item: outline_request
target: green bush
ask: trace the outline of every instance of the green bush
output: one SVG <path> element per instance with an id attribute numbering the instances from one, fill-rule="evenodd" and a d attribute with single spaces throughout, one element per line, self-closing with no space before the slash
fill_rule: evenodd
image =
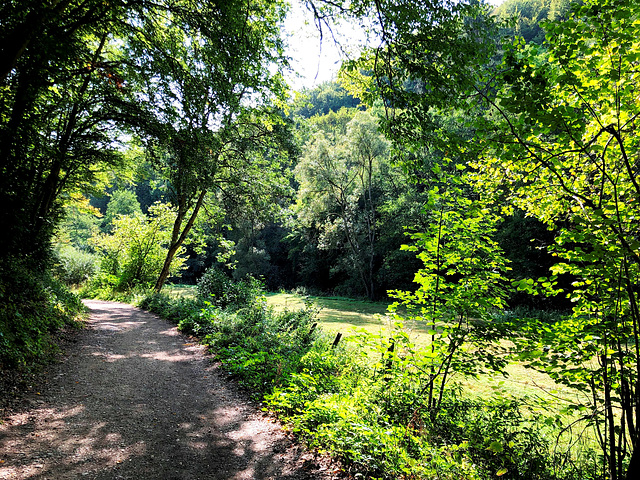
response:
<path id="1" fill-rule="evenodd" d="M 182 329 L 180 325 L 186 325 L 193 318 L 199 317 L 200 311 L 204 305 L 199 299 L 183 298 L 172 298 L 170 295 L 153 293 L 144 296 L 137 305 L 141 308 L 154 313 L 178 325 L 179 328 L 188 334 L 192 334 L 197 333 L 186 328 Z"/>
<path id="2" fill-rule="evenodd" d="M 214 266 L 208 269 L 200 279 L 197 284 L 197 290 L 200 298 L 222 308 L 230 307 L 234 309 L 246 307 L 256 302 L 259 296 L 263 294 L 264 288 L 262 283 L 258 280 L 250 276 L 240 281 L 234 281 L 218 268 Z"/>
<path id="3" fill-rule="evenodd" d="M 276 385 L 280 385 L 299 369 L 300 360 L 312 346 L 317 333 L 311 329 L 317 312 L 313 307 L 294 312 L 289 311 L 277 312 L 267 308 L 264 299 L 234 312 L 211 305 L 204 308 L 197 320 L 193 318 L 188 321 L 188 327 L 193 332 L 204 336 L 204 341 L 223 362 L 225 366 L 245 387 L 253 389 L 261 395 L 270 391 Z M 182 328 L 187 327 L 183 322 Z"/>
<path id="4" fill-rule="evenodd" d="M 97 257 L 91 253 L 79 250 L 71 246 L 64 246 L 56 252 L 57 261 L 56 263 L 55 274 L 58 279 L 66 285 L 70 286 L 82 284 L 89 279 L 94 276 L 97 270 Z"/>
<path id="5" fill-rule="evenodd" d="M 51 336 L 54 332 L 65 327 L 76 327 L 80 325 L 77 320 L 84 309 L 79 297 L 73 294 L 62 284 L 48 275 L 21 269 L 21 262 L 0 265 L 0 369 L 29 369 L 39 364 L 46 363 L 57 350 L 56 345 Z"/>

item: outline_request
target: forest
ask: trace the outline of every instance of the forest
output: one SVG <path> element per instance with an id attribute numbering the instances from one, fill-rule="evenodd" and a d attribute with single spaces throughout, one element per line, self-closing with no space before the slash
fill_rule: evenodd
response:
<path id="1" fill-rule="evenodd" d="M 302 442 L 340 458 L 354 479 L 636 479 L 640 468 L 640 137 L 634 129 L 640 121 L 640 4 L 633 0 L 506 0 L 497 7 L 480 0 L 301 0 L 327 43 L 344 24 L 360 29 L 368 42 L 344 59 L 334 80 L 294 92 L 288 84 L 291 63 L 284 23 L 291 6 L 286 0 L 25 0 L 0 4 L 0 372 L 29 373 L 56 355 L 55 331 L 79 325 L 83 298 L 126 301 L 162 315 L 205 343 L 235 379 L 287 423 Z M 352 299 L 386 308 L 384 332 L 353 330 L 342 339 L 318 321 L 318 298 Z M 501 382 L 515 365 L 544 379 L 545 385 L 528 393 L 505 391 Z M 305 306 L 281 309 L 267 303 L 267 293 L 294 294 Z M 475 381 L 487 388 L 474 394 Z"/>

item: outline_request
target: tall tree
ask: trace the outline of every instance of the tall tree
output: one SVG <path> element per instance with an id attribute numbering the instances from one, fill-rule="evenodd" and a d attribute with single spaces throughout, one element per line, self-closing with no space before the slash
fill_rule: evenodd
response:
<path id="1" fill-rule="evenodd" d="M 216 158 L 220 166 L 228 162 L 233 150 L 247 160 L 250 140 L 255 138 L 253 153 L 262 148 L 276 129 L 274 109 L 264 109 L 259 113 L 248 113 L 249 107 L 268 103 L 282 94 L 283 47 L 278 33 L 285 7 L 283 2 L 234 0 L 229 2 L 149 0 L 61 0 L 45 3 L 32 1 L 4 3 L 0 28 L 3 74 L 0 107 L 0 200 L 4 206 L 0 219 L 7 229 L 0 242 L 3 258 L 33 259 L 44 269 L 46 254 L 62 193 L 92 182 L 97 170 L 115 168 L 122 159 L 119 142 L 122 133 L 135 132 L 162 143 L 165 159 L 179 160 L 175 174 L 172 179 L 180 221 L 191 225 L 186 216 L 197 204 Z M 177 241 L 184 237 L 179 227 Z"/>
<path id="2" fill-rule="evenodd" d="M 277 184 L 277 160 L 280 155 L 278 141 L 283 140 L 285 122 L 275 108 L 263 106 L 273 104 L 285 94 L 285 85 L 280 70 L 286 68 L 279 28 L 286 10 L 284 2 L 257 0 L 237 0 L 232 2 L 203 4 L 197 18 L 179 13 L 163 17 L 146 17 L 137 35 L 129 44 L 130 70 L 144 93 L 140 108 L 146 111 L 147 123 L 141 123 L 139 134 L 147 138 L 147 144 L 153 154 L 155 167 L 169 180 L 171 200 L 177 213 L 164 267 L 154 287 L 159 292 L 170 271 L 171 262 L 192 229 L 203 206 L 222 192 L 256 196 L 268 194 L 267 188 Z"/>
<path id="3" fill-rule="evenodd" d="M 3 36 L 8 39 L 22 29 L 30 30 L 22 47 L 10 57 L 8 75 L 4 78 L 0 106 L 0 161 L 2 172 L 0 183 L 0 196 L 3 202 L 2 223 L 7 226 L 7 235 L 2 238 L 2 255 L 40 258 L 51 234 L 60 193 L 90 179 L 98 163 L 112 166 L 118 163 L 119 156 L 115 148 L 115 138 L 109 125 L 115 116 L 112 99 L 125 95 L 121 81 L 116 77 L 108 60 L 113 50 L 108 43 L 109 31 L 120 31 L 113 18 L 124 13 L 121 6 L 108 6 L 103 2 L 57 2 L 57 12 L 49 12 L 37 2 L 27 2 L 19 6 L 14 2 L 8 12 L 11 16 L 3 24 Z M 34 15 L 40 19 L 29 24 Z M 6 52 L 13 47 L 8 45 Z"/>
<path id="4" fill-rule="evenodd" d="M 296 168 L 296 177 L 299 183 L 298 208 L 301 220 L 305 217 L 319 226 L 322 233 L 322 243 L 329 249 L 331 244 L 344 242 L 350 258 L 349 267 L 357 272 L 362 289 L 369 298 L 376 299 L 377 291 L 375 277 L 378 260 L 377 242 L 379 234 L 377 212 L 380 203 L 379 186 L 381 164 L 388 160 L 388 144 L 379 133 L 376 120 L 370 112 L 357 112 L 347 126 L 344 134 L 329 138 L 322 132 L 318 132 L 313 140 L 307 145 L 307 152 Z"/>
<path id="5" fill-rule="evenodd" d="M 571 296 L 575 306 L 573 315 L 548 325 L 534 322 L 526 327 L 521 346 L 526 348 L 530 365 L 548 372 L 559 381 L 585 392 L 587 400 L 572 407 L 587 410 L 584 419 L 593 427 L 602 449 L 606 474 L 610 479 L 637 478 L 640 464 L 638 383 L 640 368 L 638 285 L 640 266 L 637 222 L 639 202 L 637 120 L 639 116 L 637 69 L 640 47 L 636 34 L 640 11 L 637 2 L 623 0 L 589 1 L 575 7 L 567 20 L 546 24 L 547 43 L 542 50 L 518 40 L 507 46 L 500 66 L 490 62 L 491 44 L 475 27 L 492 23 L 483 16 L 458 17 L 457 21 L 413 10 L 406 24 L 385 29 L 393 45 L 374 52 L 363 65 L 378 70 L 364 91 L 383 93 L 389 110 L 386 128 L 395 138 L 409 139 L 404 145 L 436 147 L 449 156 L 456 152 L 470 159 L 471 172 L 480 182 L 476 195 L 496 194 L 496 198 L 519 208 L 559 232 L 553 252 L 560 261 L 553 269 L 554 274 L 569 273 L 576 277 Z M 452 107 L 464 109 L 471 114 L 474 138 L 471 143 L 432 122 L 434 116 Z M 419 40 L 440 32 L 450 26 L 451 50 L 441 55 L 437 37 L 432 49 Z M 462 61 L 469 54 L 464 43 L 481 40 L 477 51 L 479 64 L 471 66 Z M 554 276 L 539 281 L 539 289 L 557 291 Z M 521 282 L 522 288 L 532 290 L 535 280 Z M 466 67 L 469 76 L 461 78 Z"/>

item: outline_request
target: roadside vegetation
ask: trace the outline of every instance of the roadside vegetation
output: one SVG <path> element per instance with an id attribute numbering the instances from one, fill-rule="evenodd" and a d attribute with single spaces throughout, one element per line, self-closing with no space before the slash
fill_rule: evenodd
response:
<path id="1" fill-rule="evenodd" d="M 538 376 L 539 385 L 524 381 L 533 378 L 517 365 L 514 374 L 521 375 L 521 384 L 504 385 L 510 381 L 503 369 L 496 369 L 491 379 L 458 369 L 435 405 L 430 394 L 434 361 L 427 339 L 418 347 L 399 323 L 385 331 L 379 316 L 380 304 L 341 298 L 312 298 L 289 293 L 266 294 L 257 280 L 233 282 L 217 269 L 208 271 L 196 289 L 180 287 L 143 298 L 139 306 L 173 321 L 183 333 L 199 337 L 221 363 L 224 369 L 310 446 L 336 454 L 351 473 L 373 478 L 458 478 L 571 479 L 598 478 L 594 438 L 588 435 L 579 440 L 561 433 L 574 418 L 562 409 L 563 404 L 544 395 L 552 390 L 556 396 L 567 395 L 546 375 Z M 343 320 L 338 326 L 333 320 L 341 311 Z M 336 327 L 345 334 L 336 341 Z M 503 351 L 498 341 L 494 347 L 496 353 Z M 507 318 L 493 320 L 509 323 Z"/>
<path id="2" fill-rule="evenodd" d="M 12 286 L 6 286 L 3 291 L 3 305 L 0 311 L 0 372 L 27 373 L 51 361 L 59 351 L 55 339 L 56 332 L 62 329 L 70 329 L 81 328 L 85 310 L 79 296 L 70 292 L 66 286 L 58 280 L 50 276 L 36 277 L 18 274 L 12 278 Z"/>

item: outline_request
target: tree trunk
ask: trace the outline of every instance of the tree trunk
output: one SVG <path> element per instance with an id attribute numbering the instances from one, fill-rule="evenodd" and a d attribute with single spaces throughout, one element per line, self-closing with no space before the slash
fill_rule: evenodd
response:
<path id="1" fill-rule="evenodd" d="M 640 454 L 638 450 L 637 445 L 633 445 L 633 451 L 630 460 L 629 464 L 626 471 L 625 480 L 635 480 L 640 478 Z"/>
<path id="2" fill-rule="evenodd" d="M 200 193 L 193 211 L 182 232 L 180 234 L 180 227 L 184 216 L 179 214 L 174 224 L 174 230 L 172 236 L 172 240 L 170 245 L 161 271 L 154 287 L 155 294 L 160 292 L 169 275 L 171 264 L 177 252 L 184 242 L 187 236 L 191 230 L 194 224 L 207 192 L 206 189 Z"/>

